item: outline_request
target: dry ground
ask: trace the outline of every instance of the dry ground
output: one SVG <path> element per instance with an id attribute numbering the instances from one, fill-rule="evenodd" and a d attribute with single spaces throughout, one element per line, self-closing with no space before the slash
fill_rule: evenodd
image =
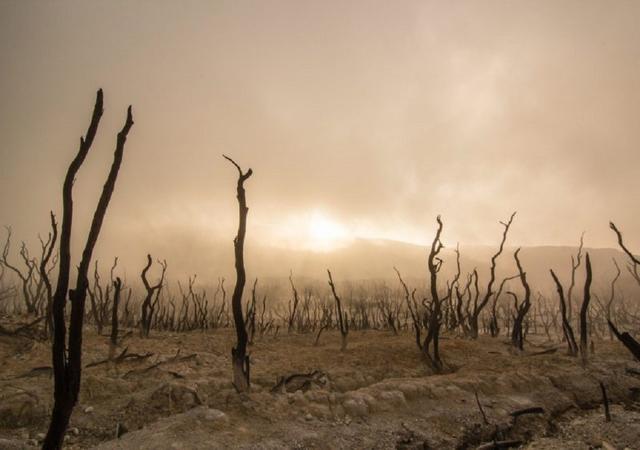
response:
<path id="1" fill-rule="evenodd" d="M 423 364 L 410 334 L 397 336 L 381 331 L 351 332 L 347 352 L 339 352 L 339 333 L 323 333 L 319 347 L 313 347 L 314 335 L 265 336 L 252 345 L 252 393 L 237 395 L 230 384 L 230 350 L 234 337 L 232 330 L 180 334 L 154 333 L 146 341 L 131 335 L 118 350 L 138 354 L 153 353 L 147 358 L 100 365 L 84 369 L 80 400 L 72 418 L 65 448 L 131 449 L 252 448 L 257 449 L 328 448 L 431 448 L 436 449 L 475 448 L 494 439 L 522 441 L 522 448 L 539 449 L 640 448 L 640 375 L 640 367 L 617 342 L 596 342 L 596 354 L 586 366 L 564 354 L 564 347 L 552 354 L 532 354 L 554 345 L 533 337 L 524 354 L 515 353 L 503 338 L 478 340 L 444 339 L 441 348 L 450 373 L 435 375 Z M 48 343 L 6 336 L 0 338 L 0 448 L 33 448 L 46 430 L 52 385 Z M 108 357 L 107 337 L 86 331 L 84 365 Z M 309 386 L 288 386 L 292 392 L 270 392 L 281 375 L 322 371 Z M 605 382 L 612 402 L 612 422 L 605 423 L 598 381 Z M 509 415 L 518 409 L 537 406 L 544 408 L 544 414 L 528 414 L 515 419 Z M 488 420 L 486 424 L 475 401 L 476 391 Z M 116 428 L 125 434 L 115 440 Z"/>

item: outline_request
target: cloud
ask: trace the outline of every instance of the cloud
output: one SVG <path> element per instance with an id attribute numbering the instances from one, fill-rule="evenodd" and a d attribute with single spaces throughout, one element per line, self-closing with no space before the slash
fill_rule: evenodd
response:
<path id="1" fill-rule="evenodd" d="M 362 234 L 418 242 L 429 241 L 436 213 L 445 217 L 445 240 L 474 244 L 494 243 L 499 221 L 518 209 L 513 239 L 523 244 L 573 244 L 584 229 L 590 246 L 615 246 L 606 222 L 614 218 L 627 232 L 630 244 L 639 247 L 640 218 L 634 208 L 640 187 L 637 118 L 640 114 L 640 29 L 636 26 L 640 7 L 637 3 L 565 2 L 333 2 L 191 2 L 184 8 L 169 2 L 138 3 L 122 8 L 118 1 L 98 6 L 61 2 L 49 6 L 30 1 L 0 5 L 0 62 L 4 68 L 0 88 L 1 177 L 0 222 L 13 225 L 20 238 L 29 239 L 46 230 L 48 209 L 60 210 L 60 183 L 89 117 L 93 93 L 99 85 L 105 88 L 106 109 L 96 145 L 76 184 L 77 230 L 89 221 L 127 105 L 132 102 L 136 120 L 103 234 L 104 246 L 125 240 L 133 245 L 150 228 L 158 240 L 177 229 L 198 235 L 209 229 L 212 239 L 227 239 L 235 233 L 234 172 L 219 155 L 227 152 L 256 172 L 248 184 L 250 232 L 267 243 L 281 232 L 285 217 L 322 209 L 341 227 L 360 229 Z"/>

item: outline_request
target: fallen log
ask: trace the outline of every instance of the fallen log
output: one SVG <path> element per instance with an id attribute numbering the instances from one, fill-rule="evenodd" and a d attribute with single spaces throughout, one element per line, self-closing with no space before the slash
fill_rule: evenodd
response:
<path id="1" fill-rule="evenodd" d="M 521 409 L 511 412 L 510 414 L 514 419 L 521 416 L 529 414 L 544 414 L 545 410 L 541 407 L 531 407 L 527 408 Z"/>
<path id="2" fill-rule="evenodd" d="M 616 337 L 632 354 L 636 359 L 636 360 L 640 361 L 640 344 L 627 332 L 620 333 L 613 323 L 609 319 L 608 323 L 611 330 Z"/>

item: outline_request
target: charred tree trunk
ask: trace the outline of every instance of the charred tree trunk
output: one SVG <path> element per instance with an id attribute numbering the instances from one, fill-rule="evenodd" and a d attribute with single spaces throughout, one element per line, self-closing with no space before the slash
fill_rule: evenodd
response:
<path id="1" fill-rule="evenodd" d="M 416 344 L 419 350 L 422 350 L 422 341 L 421 339 L 422 323 L 418 309 L 418 304 L 414 301 L 414 295 L 410 295 L 408 287 L 402 278 L 400 273 L 398 269 L 394 267 L 394 269 L 398 276 L 399 281 L 404 289 L 406 305 L 409 312 L 411 316 L 414 329 L 414 335 Z M 414 288 L 413 294 L 415 294 L 415 290 Z"/>
<path id="2" fill-rule="evenodd" d="M 478 336 L 479 328 L 478 319 L 483 309 L 487 304 L 494 293 L 493 290 L 493 286 L 495 282 L 495 276 L 497 259 L 503 251 L 509 229 L 517 212 L 514 212 L 510 217 L 509 221 L 505 223 L 501 222 L 504 228 L 501 242 L 498 251 L 491 257 L 490 276 L 484 297 L 479 304 L 475 305 L 469 316 L 469 335 L 472 339 L 476 339 Z"/>
<path id="3" fill-rule="evenodd" d="M 524 337 L 523 326 L 524 320 L 531 306 L 530 297 L 531 294 L 530 287 L 527 281 L 526 274 L 523 270 L 519 257 L 520 248 L 514 253 L 514 257 L 518 270 L 520 279 L 524 289 L 524 298 L 520 306 L 518 306 L 517 298 L 515 294 L 510 292 L 510 294 L 514 297 L 515 301 L 516 315 L 514 319 L 514 324 L 512 334 L 512 344 L 521 351 L 524 349 Z"/>
<path id="4" fill-rule="evenodd" d="M 340 298 L 337 294 L 332 278 L 331 272 L 327 269 L 329 280 L 329 284 L 336 303 L 336 309 L 337 321 L 341 335 L 341 351 L 345 351 L 347 347 L 347 338 L 349 330 L 349 324 L 348 320 L 347 313 L 342 311 L 342 307 Z"/>
<path id="5" fill-rule="evenodd" d="M 244 263 L 244 255 L 243 251 L 246 232 L 246 224 L 248 211 L 244 186 L 244 182 L 252 175 L 252 168 L 245 173 L 236 162 L 227 156 L 222 155 L 235 166 L 238 172 L 237 191 L 237 197 L 239 208 L 239 220 L 238 231 L 234 241 L 235 266 L 236 274 L 236 282 L 232 296 L 232 308 L 237 337 L 236 347 L 232 348 L 232 360 L 233 384 L 238 392 L 245 392 L 249 390 L 250 382 L 250 362 L 249 357 L 246 353 L 248 341 L 248 337 L 243 316 L 242 305 L 242 299 L 246 278 Z"/>
<path id="6" fill-rule="evenodd" d="M 149 282 L 146 275 L 152 264 L 152 260 L 151 255 L 147 254 L 147 263 L 141 273 L 141 278 L 146 291 L 146 295 L 141 307 L 141 319 L 140 328 L 141 336 L 145 338 L 149 336 L 156 304 L 158 298 L 163 285 L 167 267 L 166 261 L 159 262 L 162 268 L 162 272 L 161 277 L 158 283 L 152 286 Z M 154 301 L 154 295 L 156 300 Z"/>
<path id="7" fill-rule="evenodd" d="M 288 331 L 288 334 L 292 332 L 294 326 L 294 322 L 296 317 L 297 309 L 299 302 L 299 297 L 297 289 L 295 287 L 292 277 L 292 270 L 290 273 L 289 280 L 292 291 L 293 297 L 293 305 L 289 305 Z"/>
<path id="8" fill-rule="evenodd" d="M 636 360 L 640 361 L 640 344 L 627 332 L 620 333 L 619 331 L 611 321 L 608 321 L 608 324 L 611 330 L 616 337 L 632 354 L 636 359 Z"/>
<path id="9" fill-rule="evenodd" d="M 53 289 L 49 277 L 49 273 L 47 267 L 47 265 L 52 255 L 52 252 L 57 240 L 58 232 L 57 223 L 53 212 L 50 212 L 50 216 L 52 231 L 50 237 L 48 248 L 41 260 L 39 269 L 41 278 L 45 284 L 47 300 L 45 312 L 46 319 L 46 333 L 47 337 L 52 336 L 53 330 L 52 305 L 53 299 Z"/>
<path id="10" fill-rule="evenodd" d="M 442 363 L 439 351 L 439 336 L 442 318 L 441 315 L 441 302 L 437 288 L 437 275 L 442 265 L 442 260 L 437 256 L 443 247 L 440 237 L 442 232 L 443 224 L 439 215 L 436 219 L 438 227 L 433 241 L 431 247 L 427 262 L 429 274 L 431 301 L 429 310 L 425 321 L 427 325 L 426 336 L 422 346 L 423 353 L 434 370 L 439 371 L 442 369 Z M 431 343 L 433 346 L 431 353 L 430 351 Z"/>
<path id="11" fill-rule="evenodd" d="M 71 257 L 70 246 L 73 210 L 72 188 L 77 173 L 84 161 L 92 145 L 103 111 L 103 92 L 99 89 L 91 121 L 85 138 L 81 138 L 79 151 L 69 166 L 63 185 L 63 215 L 60 239 L 60 250 L 58 280 L 53 300 L 54 337 L 52 347 L 52 358 L 54 374 L 54 403 L 49 428 L 43 444 L 43 449 L 60 449 L 71 414 L 78 398 L 81 376 L 82 330 L 85 311 L 84 308 L 88 283 L 87 275 L 92 253 L 98 238 L 106 211 L 112 195 L 123 155 L 124 147 L 128 133 L 133 124 L 131 107 L 128 108 L 125 125 L 118 135 L 114 159 L 95 211 L 78 271 L 76 289 L 69 291 L 71 310 L 68 343 L 65 315 Z"/>
<path id="12" fill-rule="evenodd" d="M 575 339 L 574 333 L 567 314 L 567 307 L 565 302 L 563 286 L 552 269 L 550 271 L 551 275 L 555 283 L 559 297 L 561 318 L 562 322 L 563 334 L 568 345 L 568 354 L 571 356 L 576 356 L 578 352 L 578 348 Z"/>
<path id="13" fill-rule="evenodd" d="M 623 241 L 622 233 L 616 226 L 613 222 L 610 222 L 610 227 L 616 234 L 619 246 L 628 257 L 630 261 L 629 268 L 629 272 L 640 286 L 640 259 L 631 252 L 625 245 Z"/>
<path id="14" fill-rule="evenodd" d="M 117 346 L 118 330 L 118 309 L 120 301 L 122 286 L 122 281 L 118 276 L 113 283 L 114 287 L 114 296 L 112 312 L 110 342 L 113 347 Z"/>
<path id="15" fill-rule="evenodd" d="M 500 326 L 499 328 L 497 309 L 498 302 L 504 289 L 506 283 L 509 281 L 519 277 L 519 275 L 514 275 L 516 276 L 508 277 L 503 279 L 498 290 L 493 299 L 492 303 L 491 314 L 491 318 L 489 324 L 489 329 L 491 337 L 498 337 L 500 332 Z"/>
<path id="16" fill-rule="evenodd" d="M 583 361 L 586 361 L 588 357 L 588 312 L 591 295 L 590 291 L 592 279 L 592 270 L 589 253 L 586 253 L 585 258 L 586 275 L 584 289 L 584 299 L 581 307 L 580 316 L 580 353 Z"/>

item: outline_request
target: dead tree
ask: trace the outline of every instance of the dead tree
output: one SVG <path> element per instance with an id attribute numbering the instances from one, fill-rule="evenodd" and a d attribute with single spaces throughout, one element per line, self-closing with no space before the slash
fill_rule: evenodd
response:
<path id="1" fill-rule="evenodd" d="M 478 319 L 483 309 L 487 304 L 494 293 L 493 288 L 495 281 L 496 263 L 498 258 L 503 251 L 509 229 L 517 212 L 513 212 L 508 222 L 499 222 L 503 225 L 504 229 L 501 242 L 498 251 L 491 257 L 490 271 L 490 275 L 484 297 L 478 304 L 474 304 L 474 307 L 469 316 L 469 334 L 472 339 L 476 339 L 478 336 L 479 327 L 478 326 Z"/>
<path id="2" fill-rule="evenodd" d="M 575 286 L 575 279 L 576 273 L 581 264 L 582 260 L 583 251 L 584 245 L 584 231 L 581 235 L 578 250 L 575 256 L 571 255 L 571 275 L 570 284 L 567 293 L 567 298 L 568 320 L 571 324 L 573 317 L 573 290 Z"/>
<path id="3" fill-rule="evenodd" d="M 613 323 L 609 319 L 608 324 L 611 330 L 618 340 L 630 351 L 637 361 L 640 361 L 640 343 L 638 342 L 627 332 L 620 333 Z"/>
<path id="4" fill-rule="evenodd" d="M 341 351 L 345 351 L 347 347 L 347 338 L 349 330 L 349 325 L 347 313 L 342 311 L 342 306 L 340 297 L 337 294 L 330 270 L 327 269 L 329 280 L 328 282 L 332 292 L 336 305 L 336 310 L 337 322 L 341 336 Z"/>
<path id="5" fill-rule="evenodd" d="M 621 271 L 619 266 L 615 258 L 612 258 L 613 263 L 616 270 L 616 274 L 612 280 L 610 287 L 610 294 L 609 299 L 606 306 L 606 317 L 607 321 L 611 321 L 611 311 L 612 305 L 615 299 L 616 293 L 616 288 L 615 290 L 616 283 L 621 275 Z"/>
<path id="6" fill-rule="evenodd" d="M 455 250 L 456 256 L 456 273 L 448 287 L 449 309 L 448 313 L 447 326 L 449 330 L 453 330 L 459 326 L 462 322 L 464 329 L 464 320 L 461 320 L 459 316 L 458 311 L 462 314 L 461 306 L 462 298 L 459 294 L 459 281 L 461 274 L 460 258 L 459 243 L 458 243 Z M 454 291 L 456 294 L 456 301 L 454 304 Z"/>
<path id="7" fill-rule="evenodd" d="M 45 285 L 47 302 L 45 312 L 45 333 L 48 337 L 53 329 L 52 307 L 53 295 L 53 290 L 49 276 L 49 270 L 47 267 L 57 240 L 58 232 L 56 219 L 54 214 L 50 211 L 51 226 L 52 230 L 47 241 L 47 245 L 43 245 L 43 257 L 41 258 L 39 270 L 41 279 Z"/>
<path id="8" fill-rule="evenodd" d="M 630 261 L 628 268 L 629 272 L 640 286 L 640 259 L 631 252 L 624 244 L 622 234 L 613 222 L 610 222 L 610 227 L 615 233 L 617 237 L 618 243 L 620 247 L 628 257 Z"/>
<path id="9" fill-rule="evenodd" d="M 441 305 L 441 300 L 439 296 L 437 285 L 437 276 L 442 266 L 443 261 L 438 256 L 443 247 L 440 237 L 444 226 L 439 215 L 436 219 L 438 227 L 429 252 L 427 264 L 429 273 L 429 284 L 431 299 L 427 309 L 424 322 L 427 327 L 425 338 L 422 344 L 422 352 L 427 359 L 434 370 L 438 371 L 442 369 L 442 363 L 439 352 L 439 335 L 442 322 Z M 432 350 L 430 350 L 431 344 L 433 344 Z"/>
<path id="10" fill-rule="evenodd" d="M 419 350 L 422 350 L 422 343 L 421 336 L 422 326 L 422 322 L 419 311 L 417 302 L 415 300 L 415 288 L 413 291 L 411 297 L 409 291 L 408 287 L 402 278 L 400 273 L 398 269 L 394 267 L 405 294 L 405 301 L 409 312 L 411 316 L 414 329 L 415 342 Z"/>
<path id="11" fill-rule="evenodd" d="M 639 272 L 640 268 L 640 259 L 636 256 L 625 246 L 621 232 L 612 221 L 610 224 L 610 228 L 616 233 L 618 244 L 630 261 L 628 268 L 629 273 L 633 276 L 636 281 L 640 284 L 640 276 Z M 608 322 L 610 329 L 616 337 L 633 355 L 640 362 L 640 344 L 627 332 L 620 333 L 608 316 Z M 611 295 L 613 298 L 615 279 L 612 283 L 611 291 Z M 611 305 L 611 299 L 609 303 Z"/>
<path id="12" fill-rule="evenodd" d="M 489 326 L 491 337 L 497 337 L 500 332 L 500 328 L 498 322 L 497 305 L 503 291 L 506 283 L 516 278 L 520 278 L 520 275 L 515 275 L 513 276 L 504 278 L 501 283 L 499 288 L 497 292 L 493 298 L 491 310 L 491 317 L 490 321 Z"/>
<path id="13" fill-rule="evenodd" d="M 592 280 L 592 269 L 588 251 L 585 256 L 585 261 L 586 275 L 584 289 L 584 297 L 580 312 L 580 354 L 584 362 L 588 357 L 588 312 L 591 295 L 590 291 Z"/>
<path id="14" fill-rule="evenodd" d="M 93 289 L 89 287 L 88 292 L 91 310 L 98 334 L 101 335 L 104 326 L 108 319 L 108 312 L 110 303 L 111 287 L 109 283 L 104 290 L 101 284 L 98 266 L 98 262 L 96 259 L 95 264 Z"/>
<path id="15" fill-rule="evenodd" d="M 81 376 L 82 335 L 86 296 L 88 285 L 87 275 L 93 251 L 98 238 L 107 208 L 114 190 L 117 177 L 121 164 L 127 135 L 133 124 L 131 106 L 128 107 L 126 122 L 117 137 L 117 142 L 112 165 L 97 205 L 79 266 L 75 289 L 69 290 L 69 276 L 71 256 L 70 247 L 72 225 L 73 207 L 72 191 L 75 178 L 91 147 L 103 112 L 103 97 L 102 90 L 98 90 L 91 121 L 85 137 L 80 139 L 80 146 L 77 154 L 69 166 L 63 185 L 63 212 L 60 237 L 59 263 L 57 284 L 53 299 L 53 308 L 54 336 L 52 347 L 52 359 L 54 375 L 54 403 L 49 428 L 43 443 L 43 449 L 50 450 L 61 448 L 70 417 L 78 398 Z M 65 313 L 68 292 L 71 305 L 68 342 Z"/>
<path id="16" fill-rule="evenodd" d="M 571 356 L 576 356 L 578 352 L 578 347 L 575 340 L 574 332 L 568 317 L 567 312 L 566 302 L 565 302 L 563 286 L 553 270 L 550 270 L 551 275 L 555 283 L 559 298 L 559 304 L 561 316 L 563 332 L 564 337 L 568 345 L 568 354 Z"/>
<path id="17" fill-rule="evenodd" d="M 122 286 L 122 280 L 118 276 L 114 282 L 113 280 L 114 291 L 114 295 L 112 311 L 110 342 L 113 347 L 117 346 L 118 332 L 118 309 L 120 301 Z"/>
<path id="18" fill-rule="evenodd" d="M 12 231 L 10 227 L 4 227 L 7 231 L 7 237 L 1 257 L 0 263 L 5 267 L 11 270 L 21 281 L 23 298 L 26 308 L 27 314 L 36 314 L 37 310 L 36 305 L 37 301 L 32 294 L 29 288 L 33 281 L 34 271 L 36 267 L 34 261 L 30 258 L 29 253 L 24 242 L 22 242 L 19 253 L 26 267 L 24 271 L 10 263 L 8 259 L 8 255 L 10 250 Z"/>
<path id="19" fill-rule="evenodd" d="M 290 300 L 288 308 L 289 308 L 288 327 L 288 333 L 292 332 L 299 302 L 299 297 L 298 292 L 294 284 L 292 277 L 292 271 L 290 271 L 289 281 L 292 290 L 293 298 L 293 305 Z"/>
<path id="20" fill-rule="evenodd" d="M 157 284 L 153 285 L 150 284 L 147 278 L 147 273 L 152 264 L 152 260 L 151 255 L 147 254 L 147 263 L 141 273 L 141 278 L 146 291 L 146 295 L 141 306 L 141 323 L 140 329 L 142 337 L 148 337 L 149 335 L 154 313 L 159 299 L 160 292 L 164 283 L 167 266 L 166 261 L 158 261 L 162 269 L 161 277 Z"/>
<path id="21" fill-rule="evenodd" d="M 6 303 L 10 299 L 15 299 L 16 293 L 15 286 L 11 285 L 5 285 L 4 281 L 5 273 L 6 273 L 4 265 L 0 264 L 0 313 L 5 313 L 9 311 L 9 308 Z"/>
<path id="22" fill-rule="evenodd" d="M 232 163 L 238 171 L 237 192 L 237 197 L 239 208 L 239 220 L 238 231 L 234 241 L 236 282 L 232 296 L 232 308 L 237 337 L 236 347 L 232 347 L 232 358 L 233 384 L 238 392 L 245 392 L 249 390 L 250 382 L 250 359 L 246 352 L 248 341 L 248 337 L 243 316 L 242 305 L 242 299 L 246 278 L 244 263 L 244 246 L 248 208 L 246 204 L 246 197 L 244 183 L 253 173 L 250 167 L 247 172 L 243 172 L 239 165 L 232 159 L 224 155 L 225 159 Z"/>
<path id="23" fill-rule="evenodd" d="M 520 350 L 523 351 L 524 339 L 523 326 L 524 320 L 531 306 L 530 298 L 531 292 L 530 287 L 527 281 L 526 274 L 523 270 L 519 257 L 520 247 L 514 252 L 514 257 L 518 270 L 520 280 L 524 289 L 524 298 L 521 304 L 518 306 L 517 296 L 512 292 L 508 293 L 514 297 L 515 303 L 516 314 L 514 318 L 514 322 L 511 339 L 514 346 Z"/>

